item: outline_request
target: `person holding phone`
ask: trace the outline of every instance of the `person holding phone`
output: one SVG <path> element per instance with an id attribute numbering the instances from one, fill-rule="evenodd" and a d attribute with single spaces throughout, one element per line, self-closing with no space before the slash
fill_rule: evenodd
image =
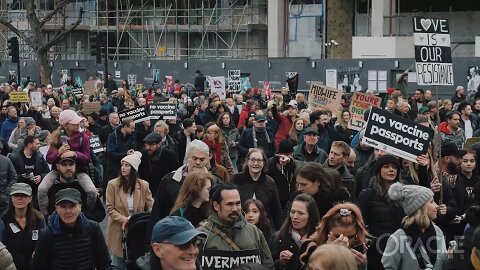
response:
<path id="1" fill-rule="evenodd" d="M 273 235 L 273 239 L 270 244 L 270 249 L 272 253 L 272 257 L 275 263 L 275 269 L 281 269 L 296 270 L 301 268 L 301 264 L 299 259 L 300 253 L 300 248 L 303 242 L 309 238 L 315 231 L 315 227 L 319 223 L 320 219 L 315 200 L 310 195 L 304 194 L 299 194 L 293 201 L 290 210 L 289 216 L 286 218 L 279 231 Z"/>

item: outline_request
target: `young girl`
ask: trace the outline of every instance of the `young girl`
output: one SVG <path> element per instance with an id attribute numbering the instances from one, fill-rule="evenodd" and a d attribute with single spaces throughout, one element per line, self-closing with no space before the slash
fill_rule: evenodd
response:
<path id="1" fill-rule="evenodd" d="M 243 212 L 245 212 L 245 216 L 248 223 L 255 225 L 261 230 L 265 237 L 265 239 L 270 239 L 272 234 L 272 226 L 270 221 L 267 215 L 264 207 L 262 202 L 258 200 L 254 199 L 248 199 L 243 203 L 242 208 Z"/>

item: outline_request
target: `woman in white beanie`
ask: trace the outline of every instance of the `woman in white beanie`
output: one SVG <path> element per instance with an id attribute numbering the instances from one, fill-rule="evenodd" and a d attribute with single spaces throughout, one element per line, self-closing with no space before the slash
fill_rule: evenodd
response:
<path id="1" fill-rule="evenodd" d="M 447 260 L 447 252 L 443 233 L 440 228 L 433 223 L 437 216 L 438 206 L 433 199 L 433 193 L 430 189 L 416 185 L 403 185 L 399 183 L 395 183 L 389 189 L 388 194 L 391 200 L 399 204 L 404 210 L 407 216 L 403 219 L 401 228 L 399 229 L 389 237 L 382 259 L 382 264 L 386 270 L 402 269 L 401 270 L 423 269 L 442 270 Z"/>
<path id="2" fill-rule="evenodd" d="M 137 172 L 141 161 L 142 154 L 136 150 L 134 153 L 125 157 L 121 161 L 120 173 L 118 177 L 108 182 L 106 194 L 106 204 L 109 217 L 107 227 L 106 239 L 109 250 L 112 255 L 112 264 L 118 269 L 124 269 L 123 253 L 121 239 L 123 230 L 125 230 L 129 219 L 133 214 L 147 211 L 151 211 L 153 203 L 153 198 L 149 188 L 149 183 L 138 178 Z"/>

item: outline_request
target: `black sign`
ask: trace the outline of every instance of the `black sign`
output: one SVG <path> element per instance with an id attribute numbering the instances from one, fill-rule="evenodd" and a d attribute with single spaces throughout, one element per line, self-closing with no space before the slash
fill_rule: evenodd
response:
<path id="1" fill-rule="evenodd" d="M 150 104 L 149 107 L 150 119 L 161 119 L 159 118 L 166 119 L 176 119 L 177 112 L 177 108 L 176 104 L 172 103 L 161 103 L 157 104 Z"/>
<path id="2" fill-rule="evenodd" d="M 236 266 L 249 263 L 261 264 L 261 260 L 260 253 L 258 249 L 252 250 L 234 251 L 218 250 L 214 250 L 204 249 L 201 258 L 201 265 L 203 270 L 224 270 L 231 269 Z"/>
<path id="3" fill-rule="evenodd" d="M 83 95 L 83 88 L 74 88 L 76 89 L 71 89 L 70 93 L 73 95 Z"/>
<path id="4" fill-rule="evenodd" d="M 430 143 L 433 138 L 434 131 L 430 128 L 422 125 L 417 124 L 410 120 L 401 117 L 378 108 L 372 107 L 367 124 L 364 136 L 362 142 L 372 147 L 383 150 L 399 157 L 415 162 L 417 157 L 426 153 Z"/>
<path id="5" fill-rule="evenodd" d="M 447 19 L 437 18 L 431 18 L 413 17 L 413 32 L 415 51 L 417 82 L 420 85 L 453 85 L 453 72 L 450 43 L 449 23 Z"/>
<path id="6" fill-rule="evenodd" d="M 98 136 L 96 135 L 92 135 L 89 140 L 90 144 L 90 146 L 92 149 L 94 153 L 104 152 L 104 149 Z"/>
<path id="7" fill-rule="evenodd" d="M 126 118 L 130 118 L 136 123 L 138 123 L 149 119 L 149 116 L 144 106 L 139 106 L 141 107 L 137 107 L 119 112 L 118 114 L 121 122 Z"/>

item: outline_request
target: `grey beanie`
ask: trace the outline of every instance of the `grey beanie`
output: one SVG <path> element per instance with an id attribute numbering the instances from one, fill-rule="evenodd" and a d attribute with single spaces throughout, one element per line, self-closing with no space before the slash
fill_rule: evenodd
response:
<path id="1" fill-rule="evenodd" d="M 388 194 L 392 201 L 396 202 L 402 206 L 406 215 L 411 215 L 419 209 L 430 200 L 434 196 L 433 191 L 425 187 L 416 185 L 404 185 L 400 183 L 393 183 L 388 190 Z"/>
<path id="2" fill-rule="evenodd" d="M 137 173 L 138 171 L 138 169 L 141 162 L 141 158 L 142 156 L 141 152 L 135 151 L 135 152 L 131 154 L 124 157 L 121 161 L 127 162 L 129 164 L 134 168 Z"/>

